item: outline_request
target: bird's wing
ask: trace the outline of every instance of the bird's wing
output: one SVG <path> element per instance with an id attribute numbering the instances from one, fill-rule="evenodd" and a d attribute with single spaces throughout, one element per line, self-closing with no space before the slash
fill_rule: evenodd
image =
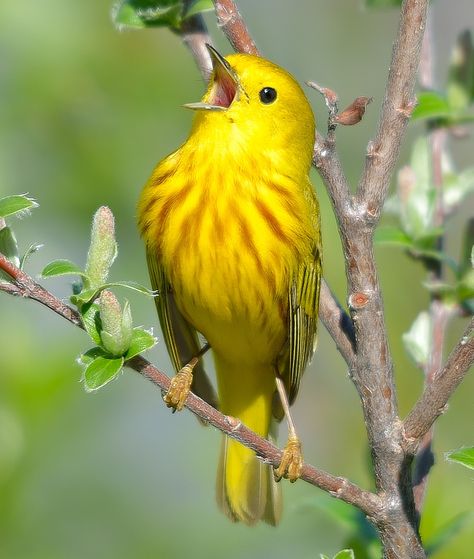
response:
<path id="1" fill-rule="evenodd" d="M 147 247 L 147 260 L 152 286 L 158 293 L 155 300 L 162 331 L 169 356 L 176 371 L 178 371 L 199 353 L 200 347 L 197 332 L 182 315 L 176 304 L 172 288 L 161 264 L 157 258 L 155 252 Z M 201 359 L 193 370 L 193 381 L 191 389 L 194 393 L 216 408 L 218 407 L 218 400 L 214 389 L 205 371 Z"/>
<path id="2" fill-rule="evenodd" d="M 311 186 L 311 191 L 308 195 L 314 218 L 314 242 L 311 254 L 301 262 L 295 274 L 288 293 L 288 338 L 278 366 L 279 372 L 283 379 L 285 384 L 290 404 L 294 402 L 297 395 L 302 376 L 313 355 L 316 346 L 319 299 L 322 269 L 320 231 L 319 222 L 319 209 L 317 201 Z"/>

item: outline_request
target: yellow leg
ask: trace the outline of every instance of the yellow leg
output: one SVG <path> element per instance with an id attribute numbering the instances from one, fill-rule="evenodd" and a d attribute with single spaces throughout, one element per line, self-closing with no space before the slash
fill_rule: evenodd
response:
<path id="1" fill-rule="evenodd" d="M 210 347 L 207 343 L 199 352 L 196 356 L 191 359 L 171 380 L 170 388 L 163 398 L 167 406 L 173 408 L 173 412 L 182 410 L 190 391 L 193 378 L 193 370 L 199 361 L 199 360 Z"/>
<path id="2" fill-rule="evenodd" d="M 285 446 L 281 462 L 278 468 L 274 470 L 274 476 L 276 481 L 280 481 L 283 476 L 288 479 L 293 483 L 300 477 L 303 464 L 303 459 L 301 447 L 301 443 L 296 433 L 294 423 L 291 416 L 289 403 L 284 384 L 281 378 L 277 375 L 276 380 L 276 384 L 288 425 L 288 440 Z"/>

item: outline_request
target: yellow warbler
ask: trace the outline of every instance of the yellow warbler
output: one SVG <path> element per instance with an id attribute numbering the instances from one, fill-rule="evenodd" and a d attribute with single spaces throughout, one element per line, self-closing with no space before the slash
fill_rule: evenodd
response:
<path id="1" fill-rule="evenodd" d="M 279 419 L 296 397 L 302 375 L 314 350 L 321 274 L 321 249 L 318 202 L 308 177 L 315 134 L 314 118 L 307 99 L 293 77 L 270 61 L 250 55 L 234 54 L 225 58 L 208 46 L 213 63 L 213 76 L 201 103 L 186 105 L 197 111 L 189 137 L 181 147 L 158 164 L 143 191 L 139 203 L 139 227 L 144 240 L 152 284 L 159 292 L 156 303 L 167 348 L 177 373 L 165 400 L 170 407 L 181 409 L 190 389 L 228 415 L 235 417 L 261 436 L 269 436 L 273 414 Z M 260 520 L 276 525 L 281 513 L 281 498 L 270 467 L 258 460 L 252 450 L 224 437 L 217 480 L 217 499 L 222 510 L 233 520 L 252 524 Z M 289 416 L 289 437 L 280 467 L 275 472 L 276 480 L 286 476 L 293 481 L 300 475 L 302 460 L 299 441 Z M 207 347 L 200 349 L 197 331 L 205 337 L 213 352 L 217 374 L 218 402 L 199 359 Z"/>

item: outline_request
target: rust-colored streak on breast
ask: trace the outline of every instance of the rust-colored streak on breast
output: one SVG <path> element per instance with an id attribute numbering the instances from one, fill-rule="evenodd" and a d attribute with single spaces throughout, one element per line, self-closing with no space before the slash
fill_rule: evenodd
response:
<path id="1" fill-rule="evenodd" d="M 266 282 L 273 293 L 276 289 L 275 280 L 273 276 L 263 265 L 255 245 L 251 230 L 245 218 L 236 207 L 234 209 L 234 214 L 240 228 L 241 234 L 241 238 L 246 248 L 253 258 L 255 262 L 257 270 L 261 276 Z"/>
<path id="2" fill-rule="evenodd" d="M 257 199 L 255 201 L 255 205 L 262 217 L 275 234 L 280 241 L 286 244 L 289 244 L 289 240 L 282 228 L 281 224 L 275 216 L 271 211 L 262 201 Z"/>
<path id="3" fill-rule="evenodd" d="M 277 194 L 279 198 L 279 202 L 283 205 L 290 216 L 297 220 L 302 219 L 297 210 L 297 205 L 292 193 L 288 189 L 282 185 L 274 182 L 269 182 L 265 184 L 267 188 Z"/>
<path id="4" fill-rule="evenodd" d="M 162 205 L 161 209 L 160 209 L 156 219 L 157 221 L 157 235 L 160 240 L 163 234 L 166 221 L 173 207 L 177 206 L 183 203 L 186 198 L 191 190 L 192 184 L 187 182 L 183 187 L 176 192 L 166 198 Z"/>

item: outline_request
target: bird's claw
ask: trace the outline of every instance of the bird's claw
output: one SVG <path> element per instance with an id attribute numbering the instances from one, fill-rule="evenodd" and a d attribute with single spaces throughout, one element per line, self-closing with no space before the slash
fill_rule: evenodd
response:
<path id="1" fill-rule="evenodd" d="M 303 459 L 301 447 L 301 444 L 298 438 L 290 436 L 284 449 L 282 459 L 278 468 L 274 469 L 274 477 L 277 482 L 281 480 L 283 477 L 289 479 L 289 481 L 293 483 L 300 477 L 303 464 Z"/>
<path id="2" fill-rule="evenodd" d="M 189 365 L 185 365 L 171 380 L 170 388 L 163 399 L 167 406 L 173 408 L 173 411 L 181 411 L 183 408 L 188 395 L 189 394 L 193 378 L 192 369 Z"/>

